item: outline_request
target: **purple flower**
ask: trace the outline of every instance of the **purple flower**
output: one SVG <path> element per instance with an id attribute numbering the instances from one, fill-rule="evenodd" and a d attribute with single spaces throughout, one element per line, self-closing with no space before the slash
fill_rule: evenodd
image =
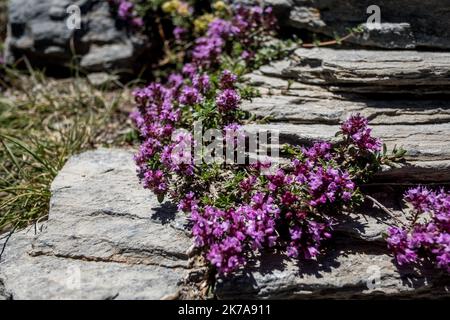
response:
<path id="1" fill-rule="evenodd" d="M 177 73 L 174 73 L 170 75 L 168 79 L 168 85 L 171 86 L 174 90 L 178 90 L 183 84 L 184 83 L 184 79 L 182 75 Z"/>
<path id="2" fill-rule="evenodd" d="M 216 18 L 209 24 L 207 34 L 208 37 L 218 37 L 223 39 L 227 39 L 231 37 L 239 32 L 239 29 L 233 25 L 230 21 L 228 21 L 218 18 Z"/>
<path id="3" fill-rule="evenodd" d="M 208 90 L 209 91 L 211 87 L 210 80 L 209 76 L 206 74 L 198 75 L 198 74 L 193 77 L 192 83 L 194 87 L 195 88 L 200 92 L 203 94 L 206 94 Z"/>
<path id="4" fill-rule="evenodd" d="M 217 62 L 219 57 L 222 53 L 222 50 L 224 45 L 224 41 L 219 37 L 201 37 L 196 40 L 196 45 L 193 50 L 193 59 L 197 64 L 205 67 L 209 67 Z"/>
<path id="5" fill-rule="evenodd" d="M 160 150 L 161 146 L 161 144 L 158 140 L 151 138 L 149 138 L 143 142 L 139 149 L 139 152 L 135 155 L 134 159 L 137 165 L 141 166 L 145 165 L 148 160 L 153 156 L 154 156 L 156 152 Z"/>
<path id="6" fill-rule="evenodd" d="M 197 71 L 197 67 L 192 63 L 189 63 L 185 64 L 182 70 L 182 73 L 186 76 L 191 78 L 195 75 Z"/>
<path id="7" fill-rule="evenodd" d="M 317 169 L 310 171 L 306 177 L 312 199 L 309 205 L 315 206 L 334 202 L 340 200 L 344 201 L 344 202 L 349 200 L 349 194 L 353 193 L 355 186 L 354 182 L 350 178 L 349 174 L 338 169 L 332 168 L 324 168 L 320 166 Z"/>
<path id="8" fill-rule="evenodd" d="M 142 18 L 138 17 L 134 17 L 133 19 L 132 17 L 131 24 L 135 27 L 136 27 L 140 28 L 144 26 L 144 22 Z"/>
<path id="9" fill-rule="evenodd" d="M 185 195 L 185 196 L 180 202 L 178 205 L 178 209 L 183 211 L 186 212 L 191 212 L 198 209 L 198 205 L 199 201 L 197 199 L 196 201 L 195 194 L 192 192 L 190 192 Z"/>
<path id="10" fill-rule="evenodd" d="M 227 89 L 233 89 L 236 81 L 237 81 L 237 75 L 233 74 L 232 72 L 228 70 L 224 70 L 221 75 L 220 78 L 220 87 L 222 90 Z"/>
<path id="11" fill-rule="evenodd" d="M 174 36 L 177 41 L 181 41 L 184 36 L 187 32 L 187 30 L 181 27 L 178 27 L 178 26 L 174 28 L 173 33 Z"/>
<path id="12" fill-rule="evenodd" d="M 319 253 L 320 245 L 323 240 L 331 237 L 329 231 L 331 222 L 321 223 L 314 221 L 303 220 L 305 221 L 294 221 L 295 225 L 289 229 L 290 238 L 290 242 L 287 248 L 287 255 L 293 258 L 302 257 L 305 259 L 315 259 Z"/>
<path id="13" fill-rule="evenodd" d="M 356 145 L 363 150 L 366 150 L 372 152 L 381 151 L 381 141 L 378 139 L 371 136 L 371 129 L 367 127 L 368 123 L 367 119 L 358 114 L 352 116 L 342 124 L 341 129 L 344 134 Z"/>
<path id="14" fill-rule="evenodd" d="M 450 195 L 443 190 L 436 192 L 430 190 L 424 187 L 417 187 L 407 191 L 405 195 L 405 201 L 411 204 L 413 208 L 412 214 L 414 218 L 410 220 L 410 226 L 401 227 L 397 226 L 389 228 L 387 242 L 397 261 L 400 265 L 404 264 L 417 263 L 425 259 L 434 262 L 436 267 L 443 269 L 450 273 L 449 255 L 450 249 L 450 226 L 449 222 L 450 210 L 448 203 Z"/>
<path id="15" fill-rule="evenodd" d="M 134 4 L 132 2 L 128 1 L 123 1 L 119 4 L 118 13 L 119 17 L 123 19 L 125 19 L 129 18 L 132 14 L 134 8 Z"/>
<path id="16" fill-rule="evenodd" d="M 269 181 L 268 188 L 272 192 L 285 185 L 285 180 L 286 176 L 284 170 L 279 168 L 275 174 L 267 177 Z"/>
<path id="17" fill-rule="evenodd" d="M 332 147 L 330 143 L 326 142 L 318 142 L 313 145 L 313 147 L 309 148 L 304 148 L 302 149 L 303 153 L 307 156 L 310 161 L 314 161 L 314 162 L 320 159 L 325 160 L 329 160 L 332 158 L 331 151 Z"/>
<path id="18" fill-rule="evenodd" d="M 144 173 L 143 182 L 144 188 L 146 188 L 151 189 L 154 193 L 159 194 L 165 194 L 168 188 L 167 179 L 163 171 L 159 170 L 149 170 Z"/>
<path id="19" fill-rule="evenodd" d="M 404 197 L 407 202 L 411 203 L 415 210 L 422 212 L 428 211 L 434 203 L 436 199 L 436 194 L 425 187 L 419 187 L 410 189 L 406 192 Z"/>
<path id="20" fill-rule="evenodd" d="M 180 96 L 179 101 L 182 105 L 185 105 L 192 106 L 202 101 L 202 97 L 200 93 L 197 89 L 193 87 L 185 86 L 182 91 Z"/>
<path id="21" fill-rule="evenodd" d="M 240 97 L 238 93 L 233 89 L 225 89 L 224 91 L 220 92 L 218 96 L 216 98 L 216 103 L 219 111 L 224 112 L 225 112 L 237 109 L 240 102 Z"/>
<path id="22" fill-rule="evenodd" d="M 124 0 L 110 0 L 110 1 L 113 5 L 117 6 L 117 14 L 119 18 L 129 23 L 131 26 L 140 28 L 144 26 L 144 22 L 142 18 L 138 17 L 136 12 L 134 3 L 132 1 Z"/>
<path id="23" fill-rule="evenodd" d="M 192 135 L 190 133 L 182 132 L 178 132 L 174 138 L 174 143 L 164 146 L 160 156 L 161 163 L 166 166 L 168 170 L 182 175 L 188 176 L 192 176 L 194 169 L 192 153 L 192 148 L 194 143 Z"/>
<path id="24" fill-rule="evenodd" d="M 255 176 L 250 176 L 250 177 L 245 179 L 240 182 L 239 187 L 240 187 L 242 191 L 247 193 L 251 191 L 254 186 L 255 186 L 257 179 Z"/>

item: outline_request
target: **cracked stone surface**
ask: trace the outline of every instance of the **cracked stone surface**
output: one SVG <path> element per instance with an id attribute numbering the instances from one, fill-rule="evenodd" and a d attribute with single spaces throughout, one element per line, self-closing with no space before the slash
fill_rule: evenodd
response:
<path id="1" fill-rule="evenodd" d="M 186 253 L 192 242 L 184 229 L 185 220 L 172 205 L 160 205 L 154 196 L 140 186 L 136 177 L 131 151 L 101 149 L 71 158 L 52 184 L 52 196 L 49 220 L 40 226 L 36 234 L 33 228 L 14 234 L 9 241 L 0 264 L 0 276 L 8 293 L 15 299 L 156 299 L 176 295 L 187 270 L 187 257 Z"/>
<path id="2" fill-rule="evenodd" d="M 419 274 L 416 270 L 407 269 L 399 270 L 390 257 L 383 248 L 365 244 L 339 244 L 338 241 L 333 241 L 333 247 L 316 262 L 301 262 L 285 258 L 275 254 L 265 254 L 253 265 L 248 267 L 238 275 L 234 277 L 220 280 L 217 284 L 216 292 L 219 298 L 226 299 L 256 298 L 261 299 L 348 298 L 355 298 L 383 296 L 401 297 L 430 298 L 449 297 L 450 283 L 448 279 L 442 278 L 432 270 L 421 270 Z"/>
<path id="3" fill-rule="evenodd" d="M 113 149 L 101 149 L 81 154 L 70 159 L 52 184 L 52 196 L 49 220 L 16 233 L 10 238 L 0 262 L 0 299 L 156 299 L 176 297 L 190 271 L 186 253 L 191 245 L 186 219 L 169 204 L 160 205 L 152 194 L 142 188 L 137 181 L 131 150 Z M 335 228 L 335 236 L 325 255 L 316 263 L 286 260 L 277 254 L 265 254 L 231 280 L 223 279 L 218 281 L 216 293 L 220 299 L 253 298 L 303 298 L 326 297 L 336 298 L 369 297 L 379 294 L 391 296 L 438 297 L 447 295 L 448 280 L 433 271 L 402 270 L 397 268 L 383 241 L 383 233 L 393 220 L 369 201 L 353 213 L 343 214 Z M 390 187 L 369 191 L 372 195 L 401 218 L 399 191 Z M 377 275 L 379 269 L 381 282 L 375 287 L 367 286 L 371 273 Z M 6 241 L 2 235 L 0 246 Z"/>

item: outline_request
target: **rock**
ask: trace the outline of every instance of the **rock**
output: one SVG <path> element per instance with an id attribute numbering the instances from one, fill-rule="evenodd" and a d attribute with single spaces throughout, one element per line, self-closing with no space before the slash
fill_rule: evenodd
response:
<path id="1" fill-rule="evenodd" d="M 254 265 L 250 265 L 238 275 L 219 280 L 216 286 L 216 293 L 219 299 L 300 299 L 325 298 L 342 299 L 378 297 L 383 296 L 398 297 L 430 298 L 435 299 L 449 296 L 449 278 L 443 278 L 433 270 L 423 270 L 419 273 L 415 270 L 407 269 L 399 270 L 384 249 L 373 245 L 367 246 L 362 245 L 340 244 L 334 241 L 328 253 L 315 261 L 303 262 L 285 258 L 281 255 L 271 254 L 264 254 Z"/>
<path id="2" fill-rule="evenodd" d="M 387 146 L 388 150 L 392 150 L 395 146 L 404 148 L 407 152 L 405 156 L 407 164 L 398 168 L 390 169 L 385 172 L 378 174 L 378 178 L 384 181 L 409 182 L 414 182 L 418 183 L 422 182 L 438 182 L 442 183 L 450 181 L 450 156 L 449 149 L 450 141 L 448 135 L 450 131 L 450 123 L 443 123 L 444 124 L 408 125 L 373 125 L 373 133 L 375 137 L 380 137 Z M 252 133 L 268 131 L 279 133 L 280 143 L 286 143 L 294 145 L 310 145 L 318 141 L 337 141 L 335 134 L 339 129 L 338 125 L 311 124 L 269 123 L 271 124 L 253 124 L 245 125 L 244 129 Z"/>
<path id="3" fill-rule="evenodd" d="M 280 134 L 280 143 L 309 144 L 319 140 L 336 141 L 335 134 L 339 129 L 339 125 L 352 114 L 360 113 L 369 119 L 375 136 L 381 137 L 391 151 L 396 146 L 406 149 L 407 164 L 388 169 L 377 175 L 377 181 L 385 183 L 417 183 L 450 182 L 450 139 L 448 135 L 450 131 L 450 104 L 447 98 L 450 78 L 450 54 L 443 52 L 340 50 L 326 48 L 298 49 L 295 54 L 288 59 L 267 65 L 247 76 L 248 82 L 260 89 L 261 97 L 243 103 L 242 109 L 267 120 L 264 124 L 252 124 L 245 127 L 251 132 L 262 130 L 278 130 Z"/>
<path id="4" fill-rule="evenodd" d="M 169 204 L 159 204 L 154 196 L 140 186 L 137 180 L 131 151 L 118 149 L 99 149 L 70 158 L 51 186 L 52 196 L 48 221 L 13 234 L 0 261 L 0 298 L 25 299 L 158 299 L 178 296 L 179 291 L 184 292 L 190 285 L 184 279 L 195 279 L 199 277 L 197 270 L 190 269 L 187 253 L 192 243 L 186 223 L 186 218 Z M 392 219 L 382 211 L 375 208 L 371 202 L 366 202 L 358 211 L 341 216 L 335 228 L 335 236 L 325 255 L 318 264 L 284 260 L 277 254 L 265 254 L 252 265 L 232 279 L 219 281 L 216 292 L 219 298 L 225 299 L 246 297 L 257 298 L 303 298 L 323 296 L 332 298 L 369 297 L 379 294 L 390 296 L 410 294 L 416 297 L 441 296 L 445 279 L 435 283 L 430 271 L 419 272 L 397 269 L 385 247 L 382 236 Z M 372 196 L 392 210 L 398 218 L 402 218 L 398 200 L 399 196 L 397 191 L 385 188 L 381 191 L 371 191 Z M 368 290 L 366 284 L 375 265 L 381 269 L 381 283 L 377 290 Z M 0 247 L 6 238 L 2 237 Z"/>
<path id="5" fill-rule="evenodd" d="M 113 75 L 103 72 L 97 72 L 95 73 L 91 73 L 87 75 L 88 80 L 90 84 L 96 87 L 104 88 L 106 87 L 108 88 L 113 86 L 119 81 L 119 77 L 117 75 Z"/>
<path id="6" fill-rule="evenodd" d="M 346 93 L 366 94 L 371 93 L 425 95 L 449 94 L 450 74 L 450 52 L 425 52 L 401 50 L 397 51 L 343 50 L 328 48 L 321 48 L 305 49 L 301 48 L 295 51 L 296 59 L 282 62 L 261 69 L 262 73 L 271 76 L 279 76 L 296 80 L 302 83 L 325 86 L 331 91 Z"/>
<path id="7" fill-rule="evenodd" d="M 112 71 L 123 73 L 133 72 L 141 64 L 140 60 L 144 55 L 148 55 L 154 41 L 128 28 L 125 23 L 114 18 L 108 1 L 92 0 L 66 0 L 62 1 L 44 0 L 29 5 L 29 0 L 11 0 L 9 7 L 9 28 L 7 43 L 7 59 L 10 64 L 24 56 L 29 59 L 32 65 L 57 70 L 61 68 L 73 67 L 78 58 L 82 70 L 87 72 Z M 81 28 L 71 30 L 67 24 L 70 14 L 66 9 L 73 4 L 78 5 L 81 13 Z M 157 51 L 157 47 L 152 47 Z"/>
<path id="8" fill-rule="evenodd" d="M 322 34 L 333 37 L 335 33 L 342 36 L 348 34 L 348 29 L 363 25 L 363 33 L 349 39 L 346 42 L 367 46 L 390 49 L 402 49 L 425 48 L 450 49 L 450 5 L 449 1 L 429 0 L 424 7 L 423 2 L 416 0 L 400 0 L 396 1 L 382 0 L 376 2 L 365 0 L 345 0 L 341 1 L 325 0 L 264 0 L 265 3 L 273 6 L 281 24 L 286 26 Z M 380 22 L 368 20 L 375 11 L 367 9 L 376 3 L 380 11 Z"/>
<path id="9" fill-rule="evenodd" d="M 261 118 L 268 117 L 273 121 L 280 122 L 287 122 L 295 124 L 321 124 L 338 125 L 352 114 L 359 113 L 368 118 L 373 125 L 399 125 L 430 124 L 450 122 L 450 102 L 445 99 L 439 99 L 435 97 L 416 99 L 405 93 L 404 96 L 390 99 L 382 94 L 377 97 L 361 94 L 333 92 L 322 86 L 305 84 L 294 80 L 289 83 L 287 79 L 265 75 L 261 72 L 255 72 L 247 76 L 250 83 L 258 88 L 262 96 L 242 103 L 242 108 Z M 377 88 L 373 87 L 373 94 L 376 94 Z"/>
<path id="10" fill-rule="evenodd" d="M 12 236 L 0 263 L 0 279 L 3 279 L 6 290 L 11 293 L 13 299 L 159 299 L 169 295 L 176 295 L 187 271 L 188 259 L 186 252 L 192 243 L 184 228 L 185 220 L 173 206 L 166 204 L 160 205 L 154 196 L 142 188 L 137 181 L 131 152 L 117 149 L 88 152 L 70 159 L 53 183 L 49 219 L 35 235 L 33 230 L 24 230 Z"/>

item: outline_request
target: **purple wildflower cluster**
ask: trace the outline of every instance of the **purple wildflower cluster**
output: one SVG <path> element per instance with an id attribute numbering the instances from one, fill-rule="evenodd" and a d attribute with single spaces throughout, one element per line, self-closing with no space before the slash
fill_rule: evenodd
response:
<path id="1" fill-rule="evenodd" d="M 186 60 L 180 72 L 170 75 L 165 84 L 154 83 L 133 93 L 139 109 L 132 115 L 143 141 L 135 159 L 143 186 L 153 191 L 160 197 L 167 195 L 178 204 L 179 209 L 189 214 L 196 246 L 201 250 L 205 258 L 221 274 L 230 274 L 245 264 L 251 256 L 265 249 L 275 247 L 286 252 L 287 256 L 314 259 L 320 254 L 323 242 L 331 237 L 336 214 L 350 206 L 359 198 L 355 182 L 364 174 L 368 161 L 374 161 L 367 154 L 377 154 L 381 145 L 380 141 L 372 136 L 367 120 L 359 115 L 352 116 L 340 127 L 344 140 L 335 146 L 325 142 L 319 142 L 308 148 L 297 148 L 290 163 L 267 176 L 261 173 L 272 166 L 270 162 L 258 163 L 247 166 L 222 165 L 222 173 L 202 176 L 202 172 L 214 171 L 209 167 L 192 163 L 191 147 L 198 143 L 189 132 L 176 130 L 181 128 L 192 129 L 195 117 L 203 117 L 209 125 L 224 131 L 228 140 L 245 139 L 245 134 L 240 126 L 238 112 L 242 93 L 236 84 L 238 76 L 228 70 L 221 70 L 220 58 L 229 48 L 231 41 L 241 43 L 246 50 L 241 57 L 250 60 L 259 44 L 257 33 L 269 33 L 275 24 L 269 8 L 235 6 L 231 18 L 215 18 L 208 26 L 205 36 L 195 39 L 193 49 L 186 54 Z M 355 150 L 343 160 L 343 154 L 350 148 Z M 230 189 L 226 189 L 224 182 L 231 183 Z M 177 29 L 180 37 L 184 33 Z"/>
<path id="2" fill-rule="evenodd" d="M 134 91 L 134 95 L 138 108 L 131 116 L 143 140 L 139 151 L 135 156 L 135 161 L 138 166 L 138 174 L 145 186 L 161 196 L 169 192 L 169 181 L 172 175 L 192 176 L 194 171 L 193 157 L 190 153 L 195 142 L 191 134 L 186 131 L 176 130 L 181 120 L 182 109 L 191 110 L 210 96 L 212 89 L 212 84 L 209 77 L 206 73 L 197 73 L 197 71 L 190 70 L 183 75 L 175 73 L 170 75 L 166 84 L 152 83 L 146 87 Z M 234 86 L 237 76 L 225 69 L 221 75 L 220 87 L 226 87 L 225 91 L 218 91 L 216 98 L 218 110 L 225 115 L 229 115 L 228 111 L 237 109 L 239 101 L 239 95 Z M 231 116 L 229 126 L 236 129 Z M 221 97 L 226 94 L 226 98 Z"/>
<path id="3" fill-rule="evenodd" d="M 346 121 L 342 124 L 341 129 L 345 136 L 346 135 L 348 140 L 349 140 L 355 145 L 359 148 L 368 150 L 377 151 L 381 150 L 381 142 L 379 139 L 372 137 L 371 132 L 371 128 L 368 128 L 368 120 L 360 115 L 358 114 L 351 117 Z"/>
<path id="4" fill-rule="evenodd" d="M 230 207 L 223 208 L 204 203 L 201 199 L 208 188 L 199 191 L 188 188 L 184 196 L 180 196 L 179 181 L 175 184 L 173 177 L 180 177 L 189 181 L 188 186 L 196 179 L 195 168 L 190 151 L 195 142 L 191 134 L 186 131 L 174 133 L 181 119 L 182 109 L 191 111 L 203 103 L 215 102 L 218 114 L 222 116 L 220 125 L 226 133 L 226 139 L 239 139 L 244 135 L 236 118 L 229 114 L 239 107 L 240 97 L 235 85 L 238 77 L 228 70 L 222 71 L 213 82 L 207 74 L 198 72 L 192 65 L 186 65 L 182 74 L 172 74 L 165 85 L 154 83 L 133 93 L 139 108 L 133 117 L 144 141 L 135 159 L 143 185 L 159 195 L 168 194 L 179 203 L 179 209 L 191 214 L 192 230 L 196 244 L 204 253 L 206 259 L 222 274 L 229 274 L 245 264 L 249 256 L 260 250 L 276 246 L 284 249 L 289 257 L 299 257 L 314 260 L 320 252 L 322 242 L 331 237 L 332 226 L 334 222 L 333 213 L 340 211 L 353 201 L 356 190 L 354 178 L 341 164 L 341 152 L 328 143 L 319 142 L 308 148 L 301 148 L 289 166 L 279 169 L 271 175 L 263 176 L 261 171 L 270 167 L 271 163 L 256 163 L 244 169 L 245 176 L 237 185 L 239 195 Z M 342 132 L 348 135 L 341 147 L 346 148 L 356 142 L 351 135 L 364 130 L 365 141 L 376 141 L 371 135 L 366 120 L 358 116 L 353 116 L 342 125 Z M 368 143 L 361 143 L 354 157 L 378 150 Z"/>
<path id="5" fill-rule="evenodd" d="M 216 18 L 209 23 L 207 32 L 204 36 L 196 39 L 194 48 L 192 54 L 193 63 L 202 68 L 207 69 L 217 65 L 220 57 L 226 48 L 226 44 L 233 40 L 242 44 L 246 49 L 242 54 L 242 58 L 250 61 L 259 45 L 257 34 L 269 34 L 274 28 L 276 24 L 270 7 L 264 9 L 258 6 L 251 7 L 238 5 L 234 7 L 233 14 L 230 20 L 225 20 L 221 18 Z M 176 28 L 175 37 L 179 36 L 180 29 Z"/>
<path id="6" fill-rule="evenodd" d="M 450 273 L 450 194 L 442 190 L 438 191 L 432 191 L 424 187 L 417 187 L 406 192 L 405 197 L 405 201 L 411 205 L 413 212 L 412 219 L 409 227 L 397 226 L 388 228 L 387 246 L 392 250 L 399 265 L 423 262 L 426 260 L 430 261 L 443 270 Z"/>
<path id="7" fill-rule="evenodd" d="M 195 240 L 196 245 L 202 248 L 206 248 L 206 257 L 220 272 L 226 274 L 232 272 L 245 263 L 245 253 L 267 247 L 273 247 L 277 239 L 275 221 L 278 219 L 280 210 L 273 202 L 272 197 L 259 193 L 253 196 L 250 204 L 240 206 L 226 210 L 222 210 L 207 205 L 202 211 L 195 207 L 191 214 L 191 219 L 194 224 L 192 230 Z"/>
<path id="8" fill-rule="evenodd" d="M 333 215 L 351 203 L 356 192 L 356 186 L 347 170 L 340 169 L 337 162 L 340 157 L 338 150 L 334 150 L 330 143 L 319 142 L 308 148 L 302 148 L 300 156 L 296 157 L 288 167 L 279 169 L 270 176 L 261 176 L 261 168 L 270 166 L 270 163 L 258 163 L 248 168 L 248 175 L 239 184 L 239 193 L 243 195 L 236 207 L 224 210 L 208 206 L 202 209 L 197 200 L 192 211 L 193 231 L 197 246 L 203 249 L 206 257 L 217 269 L 220 274 L 228 274 L 245 264 L 248 257 L 258 250 L 274 247 L 285 248 L 287 256 L 297 258 L 316 259 L 320 252 L 322 242 L 331 237 L 332 226 L 335 222 Z M 188 207 L 185 203 L 192 203 L 193 193 L 189 193 L 183 201 L 182 209 Z"/>
<path id="9" fill-rule="evenodd" d="M 142 181 L 145 188 L 149 188 L 157 194 L 163 194 L 167 192 L 168 188 L 168 183 L 166 173 L 159 168 L 153 168 L 149 162 L 153 157 L 159 157 L 163 149 L 164 145 L 170 143 L 170 139 L 175 129 L 175 124 L 180 120 L 180 110 L 176 109 L 172 101 L 176 93 L 175 91 L 156 83 L 153 83 L 142 89 L 138 89 L 134 91 L 135 100 L 138 105 L 138 111 L 134 112 L 131 116 L 140 132 L 143 142 L 138 153 L 135 157 L 135 161 L 138 166 L 138 173 Z"/>
<path id="10" fill-rule="evenodd" d="M 219 110 L 219 111 L 224 112 L 237 109 L 240 102 L 240 97 L 236 90 L 232 89 L 225 89 L 224 91 L 220 92 L 216 99 L 216 103 Z"/>
<path id="11" fill-rule="evenodd" d="M 119 18 L 127 22 L 132 26 L 140 28 L 143 27 L 144 23 L 143 19 L 137 15 L 134 2 L 127 0 L 110 0 L 110 1 L 117 9 L 117 13 Z"/>

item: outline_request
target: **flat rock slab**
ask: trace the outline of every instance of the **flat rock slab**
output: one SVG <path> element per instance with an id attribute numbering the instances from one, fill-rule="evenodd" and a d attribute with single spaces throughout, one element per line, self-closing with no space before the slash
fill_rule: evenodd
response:
<path id="1" fill-rule="evenodd" d="M 137 180 L 131 151 L 101 149 L 71 158 L 52 184 L 52 197 L 48 222 L 39 227 L 36 235 L 33 229 L 15 233 L 9 241 L 0 264 L 0 277 L 3 281 L 6 292 L 14 299 L 160 299 L 166 296 L 176 295 L 187 271 L 188 259 L 186 252 L 191 245 L 191 240 L 184 229 L 185 220 L 171 204 L 160 205 L 151 193 L 143 189 Z"/>
<path id="2" fill-rule="evenodd" d="M 293 299 L 324 298 L 364 298 L 380 296 L 427 298 L 449 297 L 450 283 L 448 278 L 440 278 L 436 271 L 423 269 L 419 272 L 411 269 L 399 269 L 383 249 L 375 246 L 353 245 L 340 245 L 334 241 L 332 249 L 317 261 L 301 262 L 297 260 L 287 259 L 280 255 L 268 254 L 263 255 L 255 265 L 248 266 L 244 271 L 237 276 L 221 280 L 217 283 L 216 294 L 220 299 Z"/>
<path id="3" fill-rule="evenodd" d="M 408 124 L 412 125 L 421 124 L 427 124 L 446 123 L 450 122 L 450 100 L 444 97 L 440 99 L 436 97 L 419 99 L 407 93 L 401 97 L 388 97 L 384 95 L 373 96 L 377 93 L 375 87 L 372 95 L 355 94 L 329 91 L 322 86 L 305 84 L 298 81 L 291 81 L 266 70 L 270 67 L 266 67 L 246 76 L 249 82 L 258 88 L 262 96 L 243 102 L 242 108 L 261 118 L 269 116 L 271 121 L 307 124 L 340 124 L 352 114 L 359 113 L 368 118 L 371 124 L 378 125 Z M 283 68 L 283 63 L 274 63 L 271 68 Z"/>
<path id="4" fill-rule="evenodd" d="M 379 93 L 396 94 L 408 92 L 415 95 L 434 94 L 449 94 L 450 74 L 450 52 L 430 52 L 399 50 L 386 50 L 382 51 L 338 49 L 328 48 L 318 48 L 308 49 L 300 48 L 295 51 L 296 60 L 292 59 L 287 65 L 275 68 L 267 67 L 261 69 L 266 73 L 295 79 L 303 83 L 328 86 L 330 90 L 338 92 L 359 93 Z"/>
<path id="5" fill-rule="evenodd" d="M 168 204 L 160 205 L 152 194 L 139 185 L 132 159 L 133 151 L 117 149 L 101 149 L 81 154 L 70 159 L 52 184 L 52 197 L 48 221 L 13 234 L 0 261 L 0 299 L 156 299 L 177 297 L 180 289 L 186 290 L 184 281 L 190 272 L 187 253 L 191 243 L 185 217 Z M 369 297 L 380 294 L 391 296 L 438 297 L 447 294 L 446 281 L 435 270 L 418 272 L 398 269 L 383 242 L 383 234 L 392 219 L 368 202 L 354 213 L 343 215 L 335 227 L 335 235 L 325 255 L 316 263 L 306 263 L 295 260 L 287 260 L 276 254 L 265 254 L 232 279 L 218 279 L 216 295 L 222 299 L 251 298 L 306 298 L 329 297 L 334 298 Z M 393 190 L 383 190 L 370 193 L 402 218 L 397 193 Z M 368 285 L 374 272 L 376 278 L 380 269 L 380 275 L 374 287 Z M 0 241 L 0 247 L 7 238 L 3 235 Z"/>

